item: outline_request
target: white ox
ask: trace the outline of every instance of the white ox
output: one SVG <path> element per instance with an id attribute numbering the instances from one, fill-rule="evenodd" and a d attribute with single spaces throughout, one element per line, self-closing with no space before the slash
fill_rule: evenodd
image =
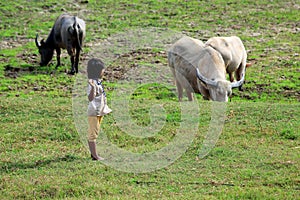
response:
<path id="1" fill-rule="evenodd" d="M 223 59 L 225 63 L 226 71 L 229 75 L 230 82 L 234 82 L 234 78 L 233 74 L 235 73 L 235 78 L 237 81 L 241 80 L 243 74 L 245 74 L 246 67 L 250 66 L 251 64 L 246 62 L 247 58 L 247 54 L 244 46 L 240 38 L 236 36 L 233 36 L 229 37 L 213 37 L 208 40 L 205 44 L 205 46 L 209 46 L 213 48 L 219 52 L 222 56 Z M 241 89 L 241 85 L 239 88 Z"/>
<path id="2" fill-rule="evenodd" d="M 176 82 L 178 93 L 178 97 L 179 101 L 182 101 L 182 97 L 183 89 L 185 89 L 189 100 L 192 101 L 193 99 L 192 93 L 201 93 L 205 99 L 209 100 L 227 102 L 232 92 L 232 88 L 239 87 L 241 86 L 244 80 L 244 73 L 240 81 L 234 82 L 232 83 L 226 80 L 226 70 L 224 61 L 220 53 L 210 46 L 206 46 L 199 40 L 194 39 L 190 37 L 185 36 L 180 39 L 171 46 L 168 52 L 168 63 Z"/>

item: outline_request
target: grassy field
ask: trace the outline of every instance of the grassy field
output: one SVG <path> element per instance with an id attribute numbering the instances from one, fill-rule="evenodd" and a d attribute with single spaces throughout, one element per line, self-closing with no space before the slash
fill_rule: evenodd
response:
<path id="1" fill-rule="evenodd" d="M 300 1 L 230 1 L 218 0 L 213 2 L 207 1 L 97 1 L 93 0 L 85 1 L 0 1 L 0 199 L 300 199 L 300 193 L 300 69 Z M 204 40 L 217 35 L 225 36 L 236 35 L 242 39 L 248 53 L 248 61 L 253 64 L 247 71 L 243 92 L 234 90 L 232 100 L 225 105 L 224 119 L 221 136 L 213 141 L 217 144 L 203 159 L 198 157 L 213 118 L 215 104 L 203 100 L 198 94 L 195 103 L 189 105 L 193 110 L 180 110 L 185 103 L 179 105 L 167 62 L 166 51 L 163 47 L 172 41 L 173 35 L 177 36 L 181 34 Z M 105 84 L 109 104 L 116 114 L 124 98 L 121 92 L 127 92 L 128 112 L 122 113 L 137 125 L 136 133 L 142 130 L 143 137 L 135 137 L 113 113 L 105 117 L 99 141 L 99 148 L 109 160 L 102 163 L 92 162 L 85 141 L 85 129 L 84 116 L 77 114 L 85 111 L 86 105 L 80 98 L 81 80 L 86 62 L 90 57 L 100 57 L 107 61 Z M 80 63 L 82 73 L 77 76 L 66 75 L 66 71 L 70 70 L 69 56 L 63 51 L 60 68 L 53 74 L 56 59 L 47 67 L 38 67 L 39 57 L 34 41 L 35 35 L 46 38 L 57 16 L 65 11 L 85 19 L 87 26 L 87 34 Z M 152 160 L 142 160 L 146 167 L 133 170 L 142 163 L 104 148 L 108 141 L 116 147 L 140 156 L 152 152 L 158 152 L 173 141 L 186 147 L 176 146 L 172 159 L 165 164 L 157 161 L 158 169 L 149 171 Z M 178 138 L 176 133 L 181 129 L 188 134 Z M 190 119 L 191 127 L 180 126 Z M 111 48 L 115 51 L 111 54 L 101 50 Z M 161 157 L 169 157 L 173 153 L 167 152 Z M 151 40 L 158 35 L 158 42 Z M 152 77 L 158 83 L 151 83 Z M 142 35 L 150 32 L 149 37 Z"/>

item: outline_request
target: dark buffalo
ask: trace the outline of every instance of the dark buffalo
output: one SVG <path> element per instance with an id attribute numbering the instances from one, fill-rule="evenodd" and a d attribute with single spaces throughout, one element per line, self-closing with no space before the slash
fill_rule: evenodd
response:
<path id="1" fill-rule="evenodd" d="M 82 50 L 82 43 L 85 37 L 85 22 L 81 19 L 75 16 L 71 16 L 67 14 L 61 14 L 57 19 L 46 41 L 42 39 L 40 43 L 38 40 L 38 35 L 36 35 L 35 42 L 41 56 L 41 60 L 40 65 L 45 67 L 50 62 L 56 49 L 57 61 L 56 70 L 60 63 L 60 59 L 61 49 L 67 49 L 68 54 L 70 55 L 71 65 L 71 74 L 78 73 L 78 67 L 80 51 Z"/>

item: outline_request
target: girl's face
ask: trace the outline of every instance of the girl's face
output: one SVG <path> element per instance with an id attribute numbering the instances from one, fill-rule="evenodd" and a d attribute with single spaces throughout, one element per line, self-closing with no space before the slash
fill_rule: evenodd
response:
<path id="1" fill-rule="evenodd" d="M 103 77 L 105 70 L 106 69 L 102 69 L 99 76 L 101 79 Z"/>

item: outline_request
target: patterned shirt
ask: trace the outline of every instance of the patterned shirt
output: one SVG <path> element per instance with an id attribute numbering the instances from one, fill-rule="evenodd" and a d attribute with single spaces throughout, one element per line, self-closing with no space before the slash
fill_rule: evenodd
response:
<path id="1" fill-rule="evenodd" d="M 93 80 L 95 89 L 94 90 L 95 94 L 95 98 L 91 101 L 89 102 L 88 109 L 88 116 L 102 116 L 107 114 L 111 112 L 112 111 L 107 105 L 106 99 L 106 95 L 103 87 L 101 81 L 95 80 Z M 87 93 L 88 97 L 92 89 L 92 87 L 89 83 L 88 86 Z"/>

